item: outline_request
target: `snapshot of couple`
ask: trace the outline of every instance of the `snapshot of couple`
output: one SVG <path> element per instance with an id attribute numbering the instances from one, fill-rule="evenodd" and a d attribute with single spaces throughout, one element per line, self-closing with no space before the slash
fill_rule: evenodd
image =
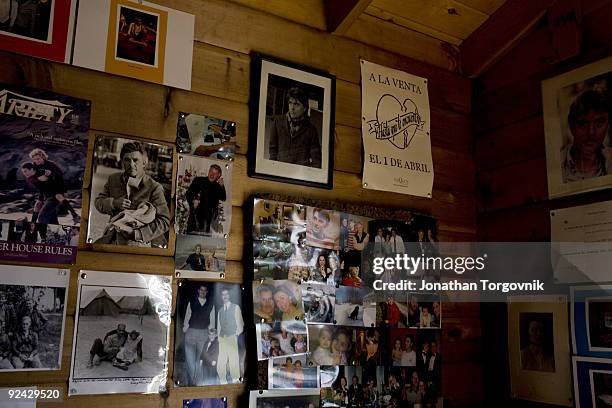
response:
<path id="1" fill-rule="evenodd" d="M 262 282 L 254 282 L 253 287 L 254 311 L 254 318 L 256 323 L 269 323 L 281 321 L 287 321 L 302 320 L 304 315 L 304 309 L 300 287 L 297 283 L 290 280 L 265 280 Z"/>
<path id="2" fill-rule="evenodd" d="M 159 351 L 165 349 L 167 340 L 167 328 L 161 321 L 155 309 L 153 294 L 147 289 L 108 286 L 82 285 L 78 310 L 78 320 L 75 337 L 76 346 L 73 357 L 73 379 L 96 379 L 130 377 L 151 378 L 163 373 L 166 359 L 165 352 L 161 356 Z"/>
<path id="3" fill-rule="evenodd" d="M 226 239 L 219 237 L 208 237 L 185 235 L 177 235 L 175 257 L 175 266 L 176 270 L 201 272 L 205 271 L 214 272 L 223 272 L 225 269 L 226 247 Z"/>
<path id="4" fill-rule="evenodd" d="M 0 285 L 0 370 L 18 371 L 59 369 L 62 344 L 62 338 L 64 319 L 64 304 L 66 292 L 66 287 L 52 287 L 9 285 Z"/>
<path id="5" fill-rule="evenodd" d="M 172 147 L 122 138 L 98 136 L 96 141 L 93 166 L 88 241 L 93 243 L 147 247 L 167 247 L 170 223 L 170 192 L 173 175 Z"/>

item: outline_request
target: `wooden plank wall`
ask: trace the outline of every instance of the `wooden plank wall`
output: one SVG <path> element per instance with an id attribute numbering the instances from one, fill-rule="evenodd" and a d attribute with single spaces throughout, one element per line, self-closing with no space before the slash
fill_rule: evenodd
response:
<path id="1" fill-rule="evenodd" d="M 561 64 L 553 65 L 550 32 L 545 18 L 536 28 L 501 60 L 475 82 L 474 98 L 475 156 L 478 191 L 478 234 L 481 241 L 550 241 L 549 210 L 611 199 L 610 189 L 553 200 L 548 199 L 541 91 L 541 81 L 610 55 L 612 48 L 612 31 L 608 28 L 612 17 L 612 0 L 582 0 L 582 52 L 580 56 Z M 485 398 L 502 407 L 510 394 L 510 380 L 508 376 L 506 310 L 503 304 L 489 304 L 482 307 L 482 332 L 483 354 L 488 356 L 485 368 Z"/>
<path id="2" fill-rule="evenodd" d="M 472 241 L 476 236 L 475 173 L 471 132 L 471 81 L 441 68 L 344 38 L 327 34 L 324 30 L 324 17 L 318 1 L 290 2 L 276 1 L 275 15 L 270 14 L 268 1 L 176 0 L 156 0 L 161 4 L 194 14 L 196 18 L 196 37 L 191 92 L 7 53 L 0 53 L 0 81 L 51 90 L 92 101 L 91 142 L 95 132 L 109 132 L 172 143 L 175 137 L 177 117 L 180 111 L 211 115 L 235 121 L 237 125 L 238 153 L 234 168 L 232 225 L 228 247 L 228 281 L 242 282 L 244 244 L 248 245 L 244 231 L 249 222 L 241 217 L 247 197 L 254 193 L 277 193 L 321 200 L 336 200 L 364 206 L 410 209 L 433 215 L 439 219 L 439 239 L 445 241 Z M 253 51 L 262 52 L 284 59 L 330 71 L 337 76 L 334 187 L 332 191 L 246 178 L 250 55 Z M 402 195 L 361 189 L 360 103 L 360 58 L 428 77 L 432 110 L 432 137 L 435 177 L 433 200 Z M 129 257 L 118 253 L 117 249 L 87 246 L 84 241 L 85 231 L 83 227 L 78 263 L 73 266 L 62 370 L 54 372 L 0 375 L 0 386 L 35 384 L 41 387 L 52 384 L 65 387 L 68 376 L 76 296 L 76 278 L 79 268 L 173 275 L 173 241 L 163 257 L 133 253 Z M 450 305 L 444 316 L 454 329 L 452 338 L 443 345 L 450 352 L 445 355 L 444 382 L 445 394 L 454 406 L 473 406 L 479 399 L 482 380 L 481 363 L 473 345 L 479 342 L 480 325 L 478 305 Z M 156 395 L 132 395 L 72 397 L 63 404 L 47 404 L 50 408 L 57 406 L 97 408 L 109 405 L 118 408 L 138 406 L 180 407 L 184 398 L 228 396 L 230 408 L 238 406 L 238 396 L 246 389 L 240 385 L 220 387 L 172 389 L 166 402 Z M 460 319 L 466 319 L 467 330 L 459 331 Z M 90 196 L 87 183 L 84 200 Z M 87 217 L 83 216 L 82 225 L 86 225 Z"/>

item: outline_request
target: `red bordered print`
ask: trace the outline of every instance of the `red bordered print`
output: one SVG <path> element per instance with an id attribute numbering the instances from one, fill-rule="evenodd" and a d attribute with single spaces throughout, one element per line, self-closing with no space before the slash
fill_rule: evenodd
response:
<path id="1" fill-rule="evenodd" d="M 76 0 L 53 0 L 53 12 L 51 40 L 50 43 L 38 41 L 33 39 L 22 38 L 13 36 L 0 32 L 0 48 L 10 51 L 59 62 L 69 62 L 69 56 L 66 51 L 72 45 L 73 27 L 73 17 Z"/>

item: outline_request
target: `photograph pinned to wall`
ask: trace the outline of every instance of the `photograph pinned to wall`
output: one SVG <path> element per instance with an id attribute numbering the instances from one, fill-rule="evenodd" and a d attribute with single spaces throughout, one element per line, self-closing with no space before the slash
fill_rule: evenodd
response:
<path id="1" fill-rule="evenodd" d="M 610 137 L 610 117 L 609 102 L 612 95 L 612 57 L 610 57 L 542 81 L 543 112 L 546 150 L 549 198 L 553 198 L 606 188 L 612 179 L 612 141 Z"/>
<path id="2" fill-rule="evenodd" d="M 36 371 L 57 370 L 61 368 L 67 297 L 70 275 L 70 270 L 64 269 L 0 265 L 0 333 L 0 372 L 19 371 Z"/>
<path id="3" fill-rule="evenodd" d="M 229 162 L 194 156 L 180 155 L 178 163 L 176 203 L 175 229 L 177 234 L 185 234 L 224 237 L 230 232 L 232 203 L 232 177 L 233 165 Z"/>
<path id="4" fill-rule="evenodd" d="M 295 281 L 305 280 L 311 273 L 306 260 L 308 254 L 308 249 L 288 242 L 253 241 L 253 253 L 254 279 L 277 279 L 275 280 L 289 279 Z"/>
<path id="5" fill-rule="evenodd" d="M 257 355 L 259 360 L 264 360 L 273 357 L 289 356 L 297 354 L 302 354 L 309 351 L 309 335 L 306 323 L 301 320 L 277 322 L 271 324 L 267 323 L 260 323 L 256 324 L 257 349 Z"/>
<path id="6" fill-rule="evenodd" d="M 380 328 L 371 327 L 367 328 L 359 328 L 355 329 L 355 353 L 354 358 L 357 364 L 363 366 L 373 367 L 381 365 L 387 360 L 387 351 L 385 346 L 388 342 L 386 339 L 386 330 Z"/>
<path id="7" fill-rule="evenodd" d="M 416 335 L 416 349 L 417 369 L 421 378 L 425 380 L 427 391 L 433 395 L 441 395 L 442 377 L 443 354 L 440 330 L 431 331 L 425 330 L 417 330 Z"/>
<path id="8" fill-rule="evenodd" d="M 253 239 L 257 240 L 290 242 L 294 244 L 304 244 L 306 235 L 306 213 L 307 207 L 303 205 L 255 198 L 254 200 L 253 223 Z"/>
<path id="9" fill-rule="evenodd" d="M 376 308 L 376 319 L 378 327 L 389 328 L 402 328 L 407 327 L 408 315 L 408 305 L 406 301 L 406 296 L 404 292 L 387 291 L 389 292 L 379 293 L 379 297 Z"/>
<path id="10" fill-rule="evenodd" d="M 596 285 L 592 286 L 576 286 L 570 287 L 571 299 L 571 319 L 573 354 L 584 356 L 607 358 L 612 358 L 612 285 Z"/>
<path id="11" fill-rule="evenodd" d="M 170 198 L 173 180 L 173 146 L 108 135 L 97 134 L 95 140 L 91 184 L 90 209 L 87 239 L 87 243 L 167 249 L 170 224 Z"/>
<path id="12" fill-rule="evenodd" d="M 268 389 L 298 389 L 319 388 L 319 367 L 309 366 L 307 363 L 307 356 L 305 354 L 269 359 L 268 374 Z"/>
<path id="13" fill-rule="evenodd" d="M 320 408 L 320 393 L 318 389 L 302 389 L 300 390 L 275 390 L 251 391 L 249 397 L 249 408 L 285 408 L 288 406 L 294 408 Z"/>
<path id="14" fill-rule="evenodd" d="M 434 176 L 434 170 L 431 149 L 430 129 L 431 123 L 427 79 L 366 61 L 361 59 L 362 135 L 365 157 L 363 173 L 363 188 L 379 190 L 431 198 Z"/>
<path id="15" fill-rule="evenodd" d="M 242 290 L 239 284 L 218 283 L 199 281 L 181 281 L 177 296 L 176 311 L 177 315 L 174 342 L 174 370 L 173 374 L 175 386 L 183 387 L 239 383 L 244 376 L 245 364 L 245 344 L 244 321 L 242 311 Z"/>
<path id="16" fill-rule="evenodd" d="M 73 34 L 77 0 L 54 0 L 32 1 L 3 0 L 0 4 L 0 49 L 58 62 L 69 63 L 72 50 Z"/>
<path id="17" fill-rule="evenodd" d="M 599 408 L 609 406 L 612 402 L 612 360 L 589 357 L 574 356 L 572 357 L 574 386 L 575 408 Z"/>
<path id="18" fill-rule="evenodd" d="M 341 213 L 336 211 L 313 207 L 307 207 L 307 212 L 306 244 L 310 246 L 327 249 L 339 250 L 340 234 L 340 217 Z"/>
<path id="19" fill-rule="evenodd" d="M 274 180 L 284 182 L 331 189 L 333 184 L 333 156 L 335 116 L 335 77 L 326 72 L 320 71 L 259 55 L 255 55 L 251 70 L 252 97 L 250 127 L 252 134 L 250 138 L 248 172 L 249 176 Z"/>
<path id="20" fill-rule="evenodd" d="M 310 271 L 309 275 L 301 280 L 314 283 L 321 283 L 334 286 L 341 281 L 342 273 L 340 269 L 340 264 L 339 251 L 330 250 L 313 247 L 308 247 L 308 264 Z"/>
<path id="21" fill-rule="evenodd" d="M 253 292 L 254 316 L 255 322 L 269 323 L 283 321 L 290 321 L 303 320 L 304 316 L 304 307 L 302 299 L 301 288 L 297 282 L 289 280 L 271 280 L 253 281 Z"/>
<path id="22" fill-rule="evenodd" d="M 195 19 L 193 15 L 145 1 L 115 0 L 92 0 L 85 2 L 79 2 L 73 58 L 72 63 L 77 66 L 188 90 L 191 89 L 194 29 Z"/>
<path id="23" fill-rule="evenodd" d="M 339 248 L 341 252 L 349 253 L 355 251 L 362 251 L 368 243 L 374 238 L 370 233 L 369 224 L 372 219 L 370 218 L 343 212 L 340 216 L 340 235 Z"/>
<path id="24" fill-rule="evenodd" d="M 87 157 L 87 149 L 91 102 L 46 91 L 4 85 L 0 85 L 0 188 L 0 194 L 3 198 L 0 207 L 0 244 L 3 250 L 0 259 L 52 263 L 70 264 L 75 262 L 80 231 L 83 180 Z"/>
<path id="25" fill-rule="evenodd" d="M 172 304 L 171 277 L 130 273 L 90 271 L 83 270 L 79 272 L 77 307 L 72 352 L 72 362 L 68 390 L 69 395 L 124 393 L 156 393 L 165 386 L 167 373 L 168 346 Z"/>
<path id="26" fill-rule="evenodd" d="M 395 367 L 416 367 L 417 363 L 417 329 L 397 328 L 391 328 L 388 333 L 387 338 L 387 361 L 387 365 Z"/>
<path id="27" fill-rule="evenodd" d="M 192 235 L 176 235 L 175 265 L 175 270 L 181 273 L 180 277 L 187 278 L 220 278 L 220 274 L 225 272 L 226 258 L 226 250 L 227 242 L 225 238 L 217 237 L 208 237 Z"/>
<path id="28" fill-rule="evenodd" d="M 188 154 L 222 160 L 233 160 L 236 149 L 236 124 L 235 122 L 204 115 L 180 112 L 178 121 L 176 142 L 178 151 L 180 153 Z"/>
<path id="29" fill-rule="evenodd" d="M 193 399 L 183 400 L 182 408 L 227 408 L 227 398 L 225 397 L 223 398 L 211 398 Z"/>
<path id="30" fill-rule="evenodd" d="M 318 283 L 302 283 L 301 285 L 302 297 L 304 306 L 305 320 L 309 323 L 334 323 L 335 292 L 336 288 L 335 286 Z"/>
<path id="31" fill-rule="evenodd" d="M 407 319 L 408 327 L 425 328 L 440 328 L 442 316 L 441 295 L 433 293 L 420 293 L 416 294 L 408 294 L 408 302 Z"/>
<path id="32" fill-rule="evenodd" d="M 334 317 L 337 324 L 351 326 L 363 326 L 368 327 L 376 325 L 376 293 L 372 288 L 368 287 L 339 286 L 336 290 L 336 301 L 334 313 Z"/>
<path id="33" fill-rule="evenodd" d="M 355 341 L 356 337 L 354 328 L 345 326 L 335 326 L 321 324 L 317 325 L 309 324 L 308 329 L 309 349 L 310 353 L 308 357 L 309 362 L 316 366 L 360 365 L 355 358 L 357 346 Z"/>
<path id="34" fill-rule="evenodd" d="M 572 406 L 571 383 L 569 355 L 567 298 L 563 296 L 549 295 L 543 296 L 508 296 L 508 341 L 511 390 L 513 398 L 566 406 Z M 439 331 L 419 331 L 419 333 L 439 333 Z"/>
<path id="35" fill-rule="evenodd" d="M 423 406 L 435 408 L 443 408 L 443 398 L 441 397 L 440 390 L 432 380 L 430 375 L 414 367 L 384 367 L 384 374 L 383 389 L 379 399 L 392 406 Z M 403 388 L 402 392 L 393 392 L 391 391 Z"/>

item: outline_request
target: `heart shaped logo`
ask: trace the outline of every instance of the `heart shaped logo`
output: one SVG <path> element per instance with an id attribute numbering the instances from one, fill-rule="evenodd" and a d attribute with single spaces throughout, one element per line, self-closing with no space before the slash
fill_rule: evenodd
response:
<path id="1" fill-rule="evenodd" d="M 415 135 L 417 130 L 423 130 L 423 126 L 425 122 L 421 120 L 416 104 L 410 99 L 406 99 L 401 103 L 395 96 L 388 94 L 384 94 L 380 99 L 377 105 L 376 119 L 368 121 L 369 129 L 369 133 L 374 136 L 379 140 L 387 140 L 399 149 L 405 149 L 409 146 Z"/>

